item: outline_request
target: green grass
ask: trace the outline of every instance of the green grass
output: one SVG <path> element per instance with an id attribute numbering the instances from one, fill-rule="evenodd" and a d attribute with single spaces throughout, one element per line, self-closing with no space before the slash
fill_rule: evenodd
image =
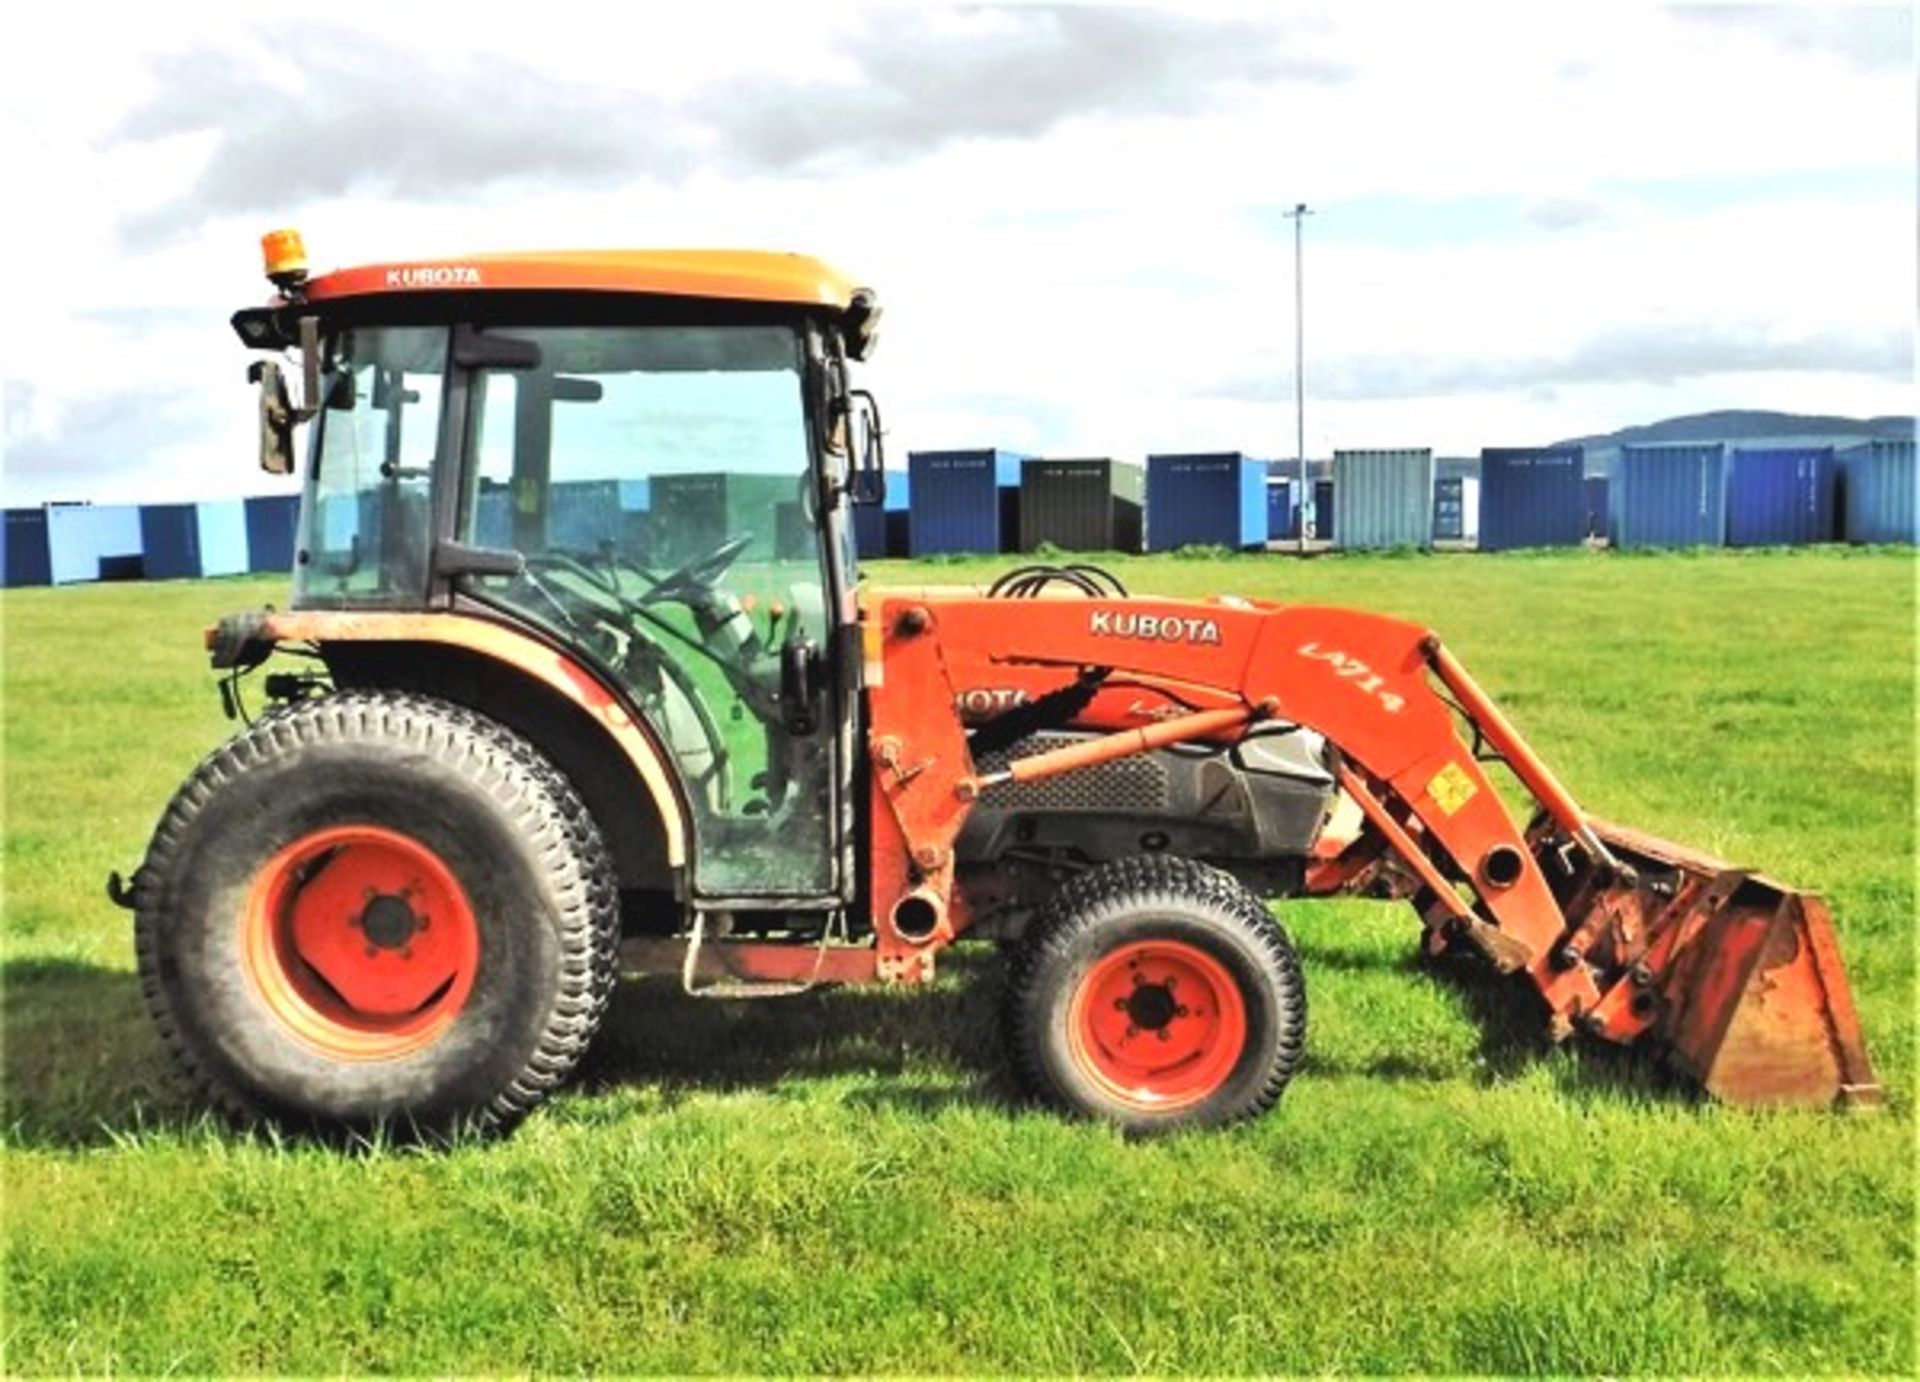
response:
<path id="1" fill-rule="evenodd" d="M 242 582 L 11 592 L 0 598 L 5 660 L 4 1367 L 7 1372 L 649 1371 L 1914 1373 L 1914 562 L 1907 552 L 1113 561 L 1130 587 L 1173 594 L 1226 592 L 1381 608 L 1438 629 L 1591 810 L 1738 859 L 1828 895 L 1890 1111 L 1878 1117 L 1744 1112 L 1698 1103 L 1620 1055 L 1547 1048 L 1512 995 L 1484 976 L 1416 964 L 1412 915 L 1397 905 L 1330 903 L 1283 908 L 1304 955 L 1312 1009 L 1307 1066 L 1272 1116 L 1235 1131 L 1139 1145 L 1017 1106 L 993 1039 L 997 976 L 990 955 L 960 954 L 932 993 L 850 991 L 758 1005 L 693 1002 L 662 982 L 626 984 L 582 1080 L 505 1142 L 434 1153 L 243 1139 L 205 1121 L 173 1083 L 138 1002 L 127 921 L 100 890 L 108 868 L 131 869 L 171 788 L 225 732 L 197 636 L 212 615 L 281 596 L 278 584 Z M 882 567 L 876 581 L 971 581 L 1003 563 Z"/>

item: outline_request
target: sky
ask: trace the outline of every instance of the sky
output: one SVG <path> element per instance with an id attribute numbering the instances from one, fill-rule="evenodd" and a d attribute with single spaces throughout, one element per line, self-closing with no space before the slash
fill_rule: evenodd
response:
<path id="1" fill-rule="evenodd" d="M 1301 203 L 1306 449 L 1425 446 L 1447 456 L 1558 440 L 1720 407 L 1876 416 L 1915 410 L 1917 94 L 1913 7 L 1430 3 L 1095 5 L 526 5 L 112 6 L 85 1 L 44 9 L 0 51 L 0 138 L 13 194 L 1 233 L 3 502 L 205 500 L 287 488 L 255 469 L 255 407 L 229 314 L 267 298 L 257 240 L 280 225 L 300 228 L 316 267 L 529 248 L 756 247 L 815 253 L 880 292 L 883 344 L 862 379 L 883 401 L 892 464 L 914 449 L 994 446 L 1055 457 L 1230 449 L 1279 459 L 1295 454 L 1295 206 Z"/>

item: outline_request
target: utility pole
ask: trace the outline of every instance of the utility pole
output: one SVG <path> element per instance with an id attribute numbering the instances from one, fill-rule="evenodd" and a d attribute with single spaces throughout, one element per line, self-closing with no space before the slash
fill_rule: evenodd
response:
<path id="1" fill-rule="evenodd" d="M 1298 485 L 1296 530 L 1298 554 L 1304 555 L 1306 551 L 1305 517 L 1311 492 L 1308 487 L 1304 440 L 1304 327 L 1302 230 L 1305 217 L 1313 214 L 1305 203 L 1298 203 L 1286 216 L 1295 222 L 1295 308 L 1296 328 L 1295 383 L 1297 434 L 1296 440 L 1297 480 Z"/>

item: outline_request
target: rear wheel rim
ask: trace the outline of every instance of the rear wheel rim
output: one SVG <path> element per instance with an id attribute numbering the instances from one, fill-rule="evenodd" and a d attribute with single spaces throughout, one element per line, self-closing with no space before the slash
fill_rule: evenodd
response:
<path id="1" fill-rule="evenodd" d="M 1178 940 L 1148 940 L 1126 943 L 1096 961 L 1076 987 L 1068 1019 L 1069 1048 L 1076 1066 L 1107 1094 L 1132 1110 L 1161 1113 L 1187 1108 L 1206 1100 L 1226 1084 L 1246 1048 L 1248 1027 L 1245 997 L 1225 965 L 1201 948 Z"/>
<path id="2" fill-rule="evenodd" d="M 270 1014 L 294 1039 L 330 1058 L 347 1060 L 388 1060 L 425 1048 L 446 1033 L 470 999 L 480 953 L 478 922 L 464 889 L 437 853 L 409 835 L 376 825 L 344 825 L 313 831 L 280 850 L 260 868 L 250 889 L 240 924 L 242 970 Z"/>

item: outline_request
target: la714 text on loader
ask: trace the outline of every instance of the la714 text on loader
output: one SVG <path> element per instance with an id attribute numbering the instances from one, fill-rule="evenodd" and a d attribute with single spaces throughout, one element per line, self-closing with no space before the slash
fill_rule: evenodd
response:
<path id="1" fill-rule="evenodd" d="M 876 298 L 813 258 L 746 251 L 506 254 L 309 273 L 296 235 L 266 238 L 272 300 L 233 317 L 259 387 L 262 465 L 303 477 L 291 608 L 230 615 L 207 634 L 228 704 L 245 712 L 242 677 L 272 659 L 262 712 L 201 764 L 168 805 L 130 887 L 144 993 L 166 1042 L 214 1103 L 241 1117 L 309 1127 L 506 1127 L 576 1067 L 623 971 L 676 974 L 691 991 L 768 996 L 824 983 L 924 983 L 954 940 L 991 937 L 1010 953 L 1004 1029 L 1010 1061 L 1040 1100 L 1138 1132 L 1231 1122 L 1271 1107 L 1301 1060 L 1307 1007 L 1299 959 L 1267 899 L 1363 891 L 1409 899 L 1433 948 L 1468 948 L 1535 991 L 1553 1035 L 1651 1047 L 1713 1095 L 1736 1103 L 1871 1103 L 1879 1097 L 1824 904 L 1764 876 L 1589 817 L 1434 632 L 1368 612 L 1229 598 L 1183 601 L 1129 595 L 1097 567 L 1027 565 L 976 591 L 857 586 L 849 506 L 880 497 L 878 409 L 850 372 L 874 345 Z M 1538 810 L 1517 823 L 1485 774 L 1493 760 L 1510 770 Z"/>

